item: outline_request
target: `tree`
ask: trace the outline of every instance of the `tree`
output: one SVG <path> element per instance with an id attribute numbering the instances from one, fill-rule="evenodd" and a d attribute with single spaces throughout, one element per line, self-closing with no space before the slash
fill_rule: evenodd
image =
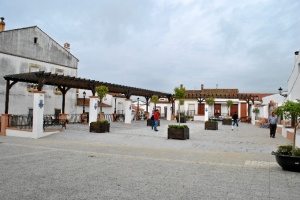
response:
<path id="1" fill-rule="evenodd" d="M 154 110 L 156 110 L 156 103 L 158 102 L 159 98 L 157 95 L 153 95 L 151 98 L 151 100 L 154 104 Z"/>
<path id="2" fill-rule="evenodd" d="M 227 99 L 226 104 L 228 111 L 228 117 L 229 115 L 229 109 L 233 103 L 233 101 L 232 100 L 228 100 Z"/>
<path id="3" fill-rule="evenodd" d="M 175 99 L 179 100 L 179 117 L 178 115 L 179 119 L 179 126 L 180 124 L 180 105 L 183 105 L 184 103 L 185 96 L 186 94 L 186 90 L 185 88 L 181 86 L 180 88 L 176 87 L 174 89 L 174 94 L 175 92 L 174 97 Z"/>
<path id="4" fill-rule="evenodd" d="M 97 86 L 96 89 L 97 94 L 99 99 L 100 99 L 100 114 L 102 114 L 102 102 L 104 97 L 105 97 L 109 90 L 108 91 L 108 87 L 101 85 L 99 86 Z"/>
<path id="5" fill-rule="evenodd" d="M 295 149 L 296 134 L 297 128 L 299 124 L 298 118 L 300 115 L 300 100 L 297 99 L 296 102 L 292 101 L 289 100 L 285 102 L 282 106 L 278 107 L 275 111 L 275 113 L 277 116 L 282 115 L 286 118 L 291 118 L 294 123 L 293 125 L 294 131 L 293 145 L 293 149 Z M 294 151 L 293 154 L 294 156 Z"/>
<path id="6" fill-rule="evenodd" d="M 211 105 L 211 111 L 212 109 L 213 104 L 214 106 L 215 100 L 215 99 L 211 97 L 209 99 L 208 97 L 205 101 L 207 105 L 208 104 L 210 107 Z"/>
<path id="7" fill-rule="evenodd" d="M 254 113 L 255 113 L 255 118 L 257 118 L 257 114 L 261 111 L 257 108 L 255 108 L 251 111 Z"/>

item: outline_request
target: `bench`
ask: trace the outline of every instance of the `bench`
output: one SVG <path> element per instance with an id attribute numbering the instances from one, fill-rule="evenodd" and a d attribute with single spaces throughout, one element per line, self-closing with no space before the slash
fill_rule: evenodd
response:
<path id="1" fill-rule="evenodd" d="M 52 116 L 45 116 L 44 119 L 43 124 L 43 128 L 45 131 L 45 127 L 50 126 L 60 125 L 66 129 L 66 126 L 67 120 L 65 119 L 54 118 L 54 120 Z"/>

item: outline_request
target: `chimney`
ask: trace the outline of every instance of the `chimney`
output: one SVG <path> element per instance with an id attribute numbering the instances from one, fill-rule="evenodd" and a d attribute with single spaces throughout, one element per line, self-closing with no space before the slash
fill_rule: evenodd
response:
<path id="1" fill-rule="evenodd" d="M 65 44 L 64 42 L 64 47 L 66 50 L 70 52 L 70 45 L 67 41 Z"/>
<path id="2" fill-rule="evenodd" d="M 204 88 L 204 84 L 201 84 L 201 90 L 205 89 Z"/>
<path id="3" fill-rule="evenodd" d="M 180 84 L 180 89 L 184 88 L 183 87 L 183 84 Z"/>
<path id="4" fill-rule="evenodd" d="M 0 28 L 0 32 L 5 31 L 5 26 L 4 17 L 1 17 Z"/>

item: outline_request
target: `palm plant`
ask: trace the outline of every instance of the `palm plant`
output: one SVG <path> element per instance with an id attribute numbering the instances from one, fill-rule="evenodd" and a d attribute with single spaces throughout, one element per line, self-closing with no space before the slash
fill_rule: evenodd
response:
<path id="1" fill-rule="evenodd" d="M 174 98 L 179 100 L 179 126 L 180 124 L 180 106 L 184 104 L 184 101 L 186 93 L 186 89 L 183 87 L 177 88 L 179 87 L 175 87 L 174 90 Z"/>
<path id="2" fill-rule="evenodd" d="M 211 97 L 209 99 L 208 97 L 205 101 L 207 105 L 208 104 L 211 108 L 212 111 L 212 106 L 214 105 L 215 101 L 215 99 Z"/>
<path id="3" fill-rule="evenodd" d="M 96 89 L 97 94 L 99 99 L 100 99 L 100 114 L 102 114 L 102 106 L 103 98 L 105 97 L 109 90 L 108 91 L 108 87 L 101 85 L 99 86 L 97 86 Z"/>
<path id="4" fill-rule="evenodd" d="M 233 103 L 233 101 L 231 100 L 227 100 L 226 103 L 227 108 L 228 112 L 228 117 L 229 115 L 229 109 Z"/>

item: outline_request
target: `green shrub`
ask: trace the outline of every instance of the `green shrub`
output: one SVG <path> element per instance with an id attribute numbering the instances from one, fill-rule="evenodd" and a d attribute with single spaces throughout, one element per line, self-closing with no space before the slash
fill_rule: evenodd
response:
<path id="1" fill-rule="evenodd" d="M 167 127 L 172 128 L 182 129 L 187 128 L 189 127 L 186 125 L 170 125 Z"/>
<path id="2" fill-rule="evenodd" d="M 282 145 L 278 147 L 277 152 L 278 154 L 283 155 L 287 155 L 291 156 L 292 155 L 292 151 L 293 147 L 292 145 Z"/>
<path id="3" fill-rule="evenodd" d="M 207 121 L 204 122 L 216 122 L 216 120 L 214 119 L 210 119 Z"/>
<path id="4" fill-rule="evenodd" d="M 109 124 L 109 121 L 108 120 L 105 120 L 101 121 L 91 122 L 90 125 L 101 124 Z"/>

